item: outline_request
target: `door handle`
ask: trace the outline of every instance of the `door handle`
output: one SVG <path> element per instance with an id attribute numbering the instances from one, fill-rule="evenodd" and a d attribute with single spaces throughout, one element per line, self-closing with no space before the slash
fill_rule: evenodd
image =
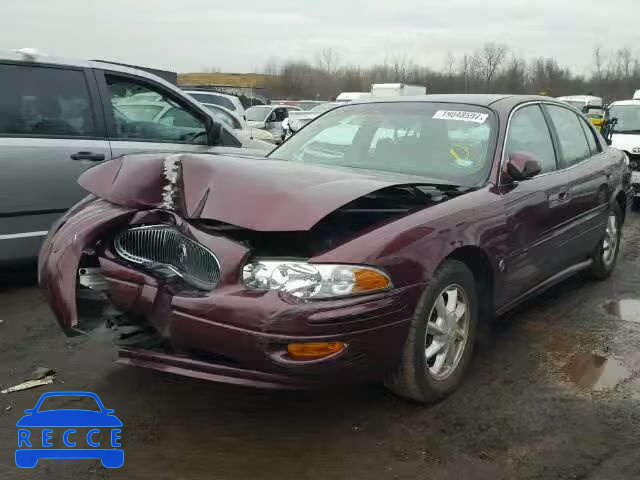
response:
<path id="1" fill-rule="evenodd" d="M 567 201 L 570 197 L 570 191 L 568 190 L 564 190 L 558 193 L 558 200 L 563 201 Z"/>
<path id="2" fill-rule="evenodd" d="M 102 161 L 106 158 L 104 154 L 82 151 L 70 155 L 71 160 L 81 160 L 98 161 Z"/>

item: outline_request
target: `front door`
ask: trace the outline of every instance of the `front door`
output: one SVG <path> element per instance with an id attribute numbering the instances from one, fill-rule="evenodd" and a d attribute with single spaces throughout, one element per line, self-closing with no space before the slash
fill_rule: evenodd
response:
<path id="1" fill-rule="evenodd" d="M 533 104 L 522 107 L 514 113 L 508 130 L 504 163 L 511 153 L 527 153 L 541 162 L 542 170 L 538 176 L 519 182 L 511 182 L 503 169 L 501 190 L 509 235 L 507 254 L 504 259 L 503 291 L 504 297 L 497 302 L 517 298 L 562 269 L 562 256 L 564 252 L 558 249 L 565 239 L 562 228 L 569 215 L 566 178 L 558 170 L 558 161 L 550 130 L 539 104 Z"/>
<path id="2" fill-rule="evenodd" d="M 152 152 L 185 152 L 204 153 L 215 151 L 215 147 L 207 144 L 205 113 L 200 111 L 183 98 L 169 90 L 144 78 L 115 72 L 97 71 L 98 81 L 101 87 L 107 118 L 107 124 L 112 152 L 114 157 L 129 153 Z M 241 147 L 241 142 L 223 127 L 220 146 Z"/>
<path id="3" fill-rule="evenodd" d="M 64 212 L 84 197 L 86 193 L 77 183 L 77 179 L 88 167 L 111 157 L 110 146 L 105 137 L 104 124 L 98 103 L 96 85 L 91 71 L 80 68 L 2 63 L 0 67 L 1 86 L 0 91 L 0 234 L 0 262 L 27 259 L 37 256 L 39 247 L 51 224 Z"/>

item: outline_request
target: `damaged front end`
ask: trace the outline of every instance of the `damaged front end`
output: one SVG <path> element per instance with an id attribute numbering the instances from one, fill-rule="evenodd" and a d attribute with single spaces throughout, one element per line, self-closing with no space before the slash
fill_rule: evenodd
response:
<path id="1" fill-rule="evenodd" d="M 405 283 L 398 285 L 380 268 L 369 265 L 314 265 L 312 259 L 395 220 L 464 193 L 462 187 L 408 183 L 367 175 L 346 176 L 330 169 L 305 166 L 305 173 L 292 163 L 186 155 L 138 155 L 91 168 L 79 181 L 93 195 L 69 212 L 51 231 L 40 255 L 39 279 L 60 325 L 67 333 L 86 332 L 102 322 L 116 331 L 118 361 L 210 380 L 265 387 L 296 387 L 358 379 L 381 378 L 396 365 L 422 285 Z M 257 288 L 247 278 L 247 266 L 267 264 L 276 260 L 291 270 L 276 269 L 269 274 L 276 287 Z M 313 358 L 295 355 L 310 345 L 330 345 L 325 355 Z M 278 281 L 301 281 L 298 291 L 279 287 Z M 320 287 L 310 296 L 310 285 L 314 279 Z M 324 296 L 325 283 L 331 283 L 328 296 Z"/>

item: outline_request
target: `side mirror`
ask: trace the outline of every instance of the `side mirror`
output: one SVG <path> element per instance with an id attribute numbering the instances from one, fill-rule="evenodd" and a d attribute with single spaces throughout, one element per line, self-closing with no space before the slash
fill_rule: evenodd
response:
<path id="1" fill-rule="evenodd" d="M 612 138 L 615 128 L 616 124 L 618 123 L 618 119 L 614 117 L 615 118 L 606 119 L 603 123 L 601 130 L 601 133 L 604 138 L 606 143 L 610 146 L 612 143 Z"/>
<path id="2" fill-rule="evenodd" d="M 34 411 L 34 409 L 26 409 L 25 408 L 24 413 L 28 414 L 32 414 Z"/>
<path id="3" fill-rule="evenodd" d="M 509 156 L 506 167 L 506 172 L 512 181 L 520 181 L 529 179 L 539 174 L 542 169 L 540 162 L 535 158 L 529 154 L 525 153 L 511 153 Z"/>

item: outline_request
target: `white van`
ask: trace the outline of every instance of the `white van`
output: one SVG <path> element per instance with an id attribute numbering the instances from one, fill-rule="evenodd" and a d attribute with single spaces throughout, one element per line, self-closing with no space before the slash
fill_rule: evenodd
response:
<path id="1" fill-rule="evenodd" d="M 613 130 L 611 140 L 611 146 L 625 152 L 628 157 L 632 175 L 631 182 L 634 191 L 633 208 L 636 209 L 640 208 L 640 99 L 613 102 L 609 105 L 606 112 L 606 119 L 617 119 L 617 123 L 613 126 Z"/>
<path id="2" fill-rule="evenodd" d="M 405 96 L 426 95 L 427 91 L 426 87 L 418 85 L 412 85 L 401 83 L 387 83 L 383 84 L 373 84 L 371 90 L 371 97 L 390 97 Z"/>
<path id="3" fill-rule="evenodd" d="M 336 99 L 337 102 L 348 102 L 365 98 L 372 96 L 370 92 L 341 92 Z"/>

